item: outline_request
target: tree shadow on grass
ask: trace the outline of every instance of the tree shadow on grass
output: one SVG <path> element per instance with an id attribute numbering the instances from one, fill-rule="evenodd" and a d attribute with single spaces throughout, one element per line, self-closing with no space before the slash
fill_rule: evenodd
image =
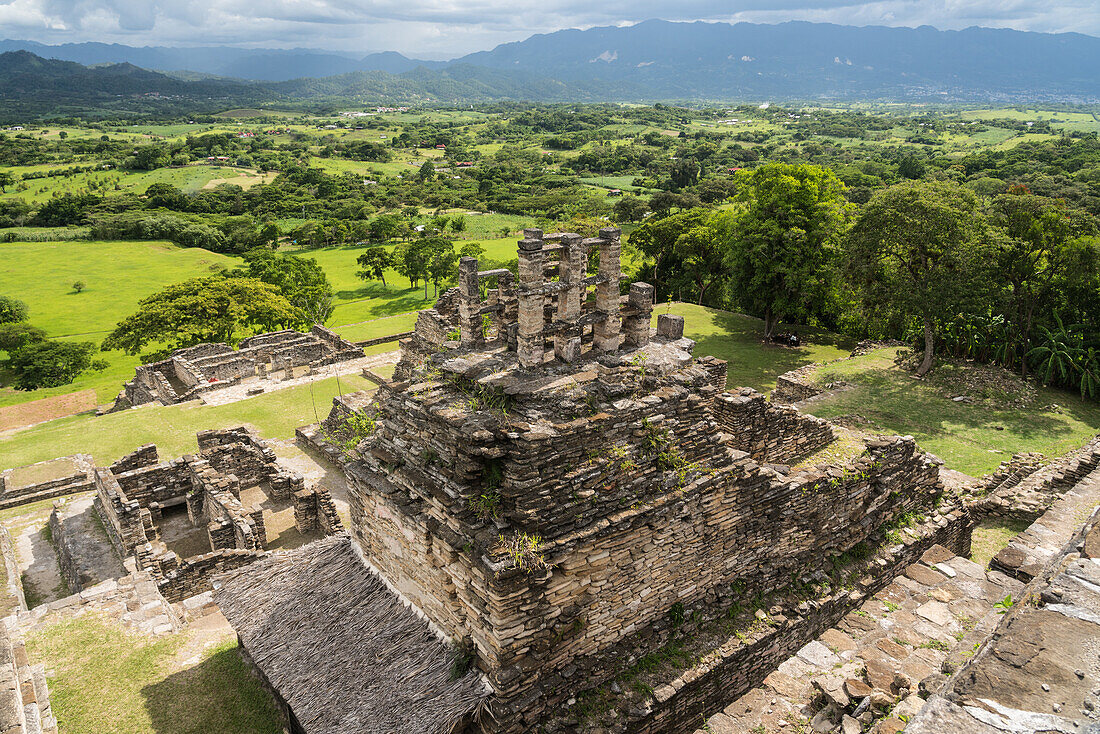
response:
<path id="1" fill-rule="evenodd" d="M 141 691 L 154 731 L 158 734 L 280 734 L 284 731 L 282 720 L 272 696 L 263 688 L 247 663 L 243 660 L 235 643 L 231 643 L 195 665 L 171 674 L 162 680 L 144 687 Z"/>
<path id="2" fill-rule="evenodd" d="M 434 302 L 434 289 L 430 287 L 428 299 L 424 299 L 422 287 L 394 290 L 393 286 L 383 287 L 380 282 L 372 282 L 354 290 L 340 290 L 333 295 L 340 301 L 335 305 L 336 310 L 345 309 L 363 301 L 372 300 L 369 310 L 372 317 L 398 314 L 430 307 Z"/>
<path id="3" fill-rule="evenodd" d="M 715 311 L 711 313 L 716 332 L 707 334 L 691 334 L 690 323 L 687 332 L 697 343 L 695 355 L 712 355 L 728 362 L 728 375 L 727 386 L 731 388 L 745 386 L 764 391 L 772 389 L 778 376 L 789 371 L 817 361 L 811 346 L 830 346 L 844 351 L 854 346 L 851 339 L 808 326 L 785 326 L 784 329 L 799 334 L 803 342 L 802 347 L 787 347 L 763 342 L 763 321 L 739 314 Z"/>
<path id="4" fill-rule="evenodd" d="M 1016 437 L 1023 440 L 1048 442 L 1074 433 L 1073 426 L 1055 415 L 1041 411 L 1041 399 L 1034 408 L 995 408 L 983 405 L 957 402 L 937 393 L 930 386 L 915 380 L 899 369 L 885 369 L 877 368 L 846 376 L 856 387 L 820 404 L 823 413 L 842 414 L 848 410 L 871 420 L 885 430 L 900 434 L 919 434 L 937 438 L 951 436 L 961 440 L 976 440 L 976 436 L 967 437 L 968 433 L 989 432 L 990 444 L 997 443 L 997 435 Z M 1096 425 L 1096 415 L 1091 419 L 1075 418 Z M 816 406 L 811 412 L 819 412 Z"/>

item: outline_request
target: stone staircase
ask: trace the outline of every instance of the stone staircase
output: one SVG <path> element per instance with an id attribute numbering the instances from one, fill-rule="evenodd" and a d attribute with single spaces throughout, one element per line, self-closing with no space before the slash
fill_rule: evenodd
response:
<path id="1" fill-rule="evenodd" d="M 944 685 L 948 676 L 996 626 L 1001 617 L 996 604 L 1009 594 L 1017 595 L 1024 584 L 997 571 L 990 571 L 939 546 L 934 546 L 896 580 L 778 667 L 762 684 L 709 718 L 698 734 L 798 734 L 814 732 L 897 734 L 924 704 L 924 696 Z"/>
<path id="2" fill-rule="evenodd" d="M 50 706 L 44 664 L 30 664 L 23 641 L 13 629 L 16 625 L 15 617 L 7 617 L 0 626 L 0 731 L 4 734 L 57 734 L 57 723 Z"/>

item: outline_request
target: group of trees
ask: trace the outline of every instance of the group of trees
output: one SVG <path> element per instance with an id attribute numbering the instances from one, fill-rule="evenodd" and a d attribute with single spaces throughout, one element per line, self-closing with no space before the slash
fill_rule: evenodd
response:
<path id="1" fill-rule="evenodd" d="M 173 350 L 206 342 L 235 343 L 250 333 L 281 328 L 305 328 L 314 323 L 324 323 L 332 314 L 332 290 L 326 275 L 314 260 L 258 248 L 245 254 L 243 267 L 206 277 L 196 278 L 172 285 L 142 300 L 135 312 L 121 321 L 102 343 L 103 351 L 115 349 L 136 355 L 149 346 L 155 347 L 146 357 L 161 356 Z"/>
<path id="2" fill-rule="evenodd" d="M 815 323 L 863 337 L 912 338 L 924 352 L 916 374 L 924 376 L 933 366 L 937 347 L 953 354 L 998 363 L 1021 372 L 1038 371 L 1042 380 L 1096 395 L 1100 388 L 1100 251 L 1096 218 L 1059 200 L 1034 195 L 1021 185 L 984 203 L 967 188 L 949 180 L 904 181 L 878 191 L 862 208 L 846 200 L 844 186 L 830 170 L 810 165 L 769 164 L 740 174 L 736 208 L 727 212 L 694 207 L 647 220 L 628 240 L 652 260 L 640 277 L 652 278 L 662 299 L 690 297 L 702 304 L 740 309 L 763 318 L 767 338 L 786 320 Z"/>
<path id="3" fill-rule="evenodd" d="M 5 366 L 15 374 L 15 387 L 24 391 L 47 387 L 55 387 L 71 383 L 78 375 L 91 367 L 104 368 L 107 363 L 91 359 L 95 349 L 94 343 L 86 342 L 71 342 L 48 339 L 44 331 L 28 322 L 28 308 L 23 302 L 8 296 L 0 296 L 0 350 L 9 354 Z"/>

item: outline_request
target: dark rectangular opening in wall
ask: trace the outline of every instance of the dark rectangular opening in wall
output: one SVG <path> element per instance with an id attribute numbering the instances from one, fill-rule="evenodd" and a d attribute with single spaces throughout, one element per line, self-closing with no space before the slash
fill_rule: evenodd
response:
<path id="1" fill-rule="evenodd" d="M 174 552 L 182 559 L 207 553 L 212 550 L 205 526 L 197 527 L 191 524 L 187 512 L 186 504 L 180 504 L 174 506 L 163 508 L 161 518 L 155 522 L 161 540 L 165 543 L 168 549 Z"/>

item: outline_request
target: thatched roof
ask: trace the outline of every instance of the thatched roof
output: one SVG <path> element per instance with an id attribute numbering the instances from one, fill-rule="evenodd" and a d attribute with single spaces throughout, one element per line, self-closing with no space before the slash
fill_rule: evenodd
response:
<path id="1" fill-rule="evenodd" d="M 346 534 L 338 534 L 286 553 L 278 553 L 220 577 L 214 597 L 258 668 L 287 703 L 307 734 L 373 734 L 450 732 L 456 723 L 475 710 L 488 692 L 475 668 L 456 681 L 451 679 L 452 653 L 430 630 L 427 623 L 406 606 L 358 559 Z"/>

